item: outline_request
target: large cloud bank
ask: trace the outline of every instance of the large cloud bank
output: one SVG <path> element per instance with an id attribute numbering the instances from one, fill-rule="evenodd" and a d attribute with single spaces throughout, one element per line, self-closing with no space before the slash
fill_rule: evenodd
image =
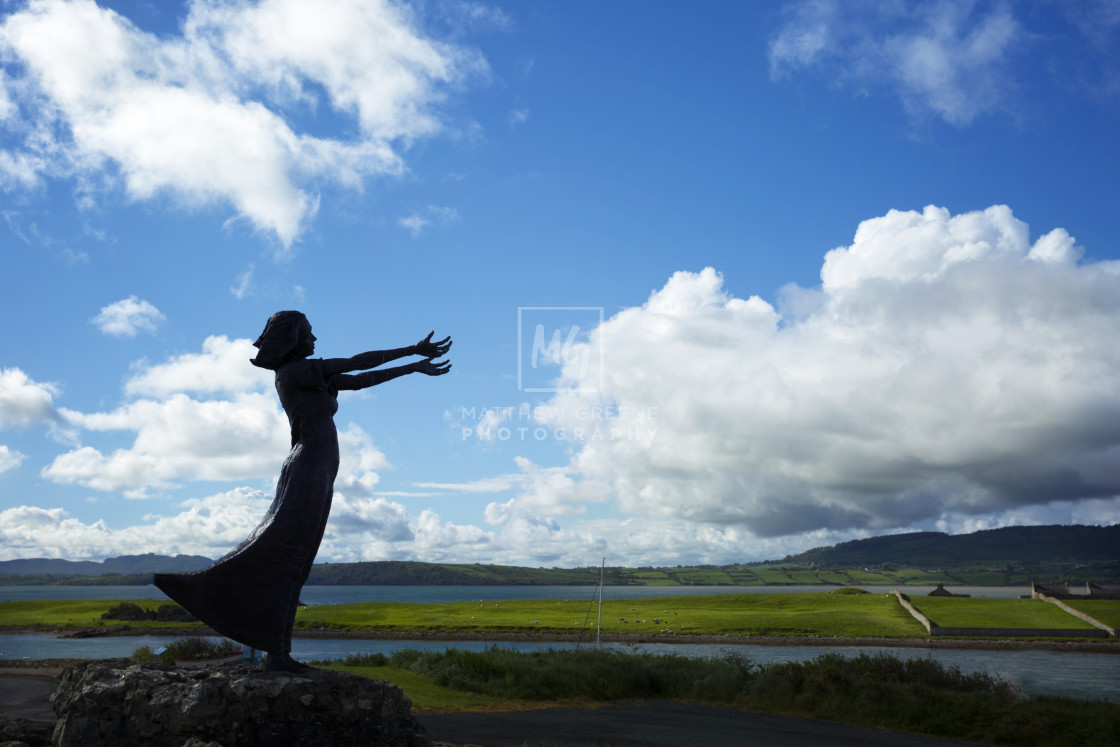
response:
<path id="1" fill-rule="evenodd" d="M 167 193 L 183 204 L 226 204 L 257 227 L 289 246 L 319 207 L 315 186 L 331 182 L 356 189 L 365 177 L 403 172 L 399 146 L 444 128 L 438 108 L 449 87 L 487 68 L 477 52 L 426 38 L 408 8 L 383 0 L 337 0 L 311 4 L 298 0 L 264 0 L 256 4 L 195 0 L 177 36 L 159 36 L 142 30 L 123 17 L 88 0 L 35 0 L 0 24 L 0 101 L 0 129 L 15 146 L 0 150 L 0 187 L 33 187 L 45 177 L 76 177 L 84 200 L 94 199 L 106 174 L 118 174 L 130 199 L 143 200 Z M 337 122 L 335 131 L 323 131 L 324 123 Z M 318 133 L 306 129 L 317 121 Z"/>
<path id="2" fill-rule="evenodd" d="M 201 495 L 176 502 L 149 501 L 139 523 L 113 528 L 104 521 L 84 522 L 63 509 L 20 505 L 0 510 L 0 558 L 39 557 L 94 558 L 130 553 L 196 553 L 218 558 L 243 539 L 257 525 L 272 499 L 270 487 L 289 448 L 288 422 L 275 397 L 271 373 L 247 364 L 256 351 L 249 340 L 215 336 L 205 339 L 200 352 L 177 355 L 162 363 L 138 365 L 124 386 L 126 401 L 110 411 L 88 413 L 54 406 L 55 387 L 32 380 L 18 369 L 0 370 L 0 429 L 48 424 L 63 432 L 71 446 L 41 469 L 41 476 L 53 482 L 136 499 L 165 497 L 173 492 Z M 339 422 L 340 463 L 329 527 L 321 549 L 323 559 L 346 560 L 380 559 L 408 555 L 454 560 L 455 553 L 490 543 L 491 536 L 479 528 L 446 523 L 428 510 L 413 516 L 403 506 L 375 493 L 381 471 L 391 466 L 368 433 L 355 423 Z M 25 456 L 0 444 L 0 471 L 20 468 Z M 209 495 L 198 492 L 201 485 L 225 482 L 240 486 Z M 87 440 L 124 442 L 116 449 L 82 443 Z"/>
<path id="3" fill-rule="evenodd" d="M 1120 522 L 1120 261 L 1087 262 L 1067 231 L 1057 228 L 1035 239 L 1005 205 L 955 216 L 940 208 L 892 212 L 861 223 L 851 244 L 825 254 L 819 287 L 784 287 L 775 306 L 756 296 L 737 298 L 714 268 L 675 273 L 640 306 L 625 309 L 604 322 L 590 337 L 603 356 L 572 354 L 559 382 L 569 387 L 535 409 L 540 426 L 563 436 L 569 458 L 549 467 L 518 455 L 511 472 L 460 483 L 417 483 L 405 506 L 377 488 L 389 461 L 359 425 L 339 421 L 342 458 L 334 506 L 319 557 L 335 561 L 388 558 L 576 566 L 605 555 L 627 565 L 730 562 L 769 558 L 874 533 L 922 529 L 963 531 L 1015 524 Z M 0 557 L 100 557 L 128 552 L 224 553 L 254 527 L 271 499 L 271 482 L 287 450 L 287 426 L 267 373 L 247 365 L 252 343 L 214 336 L 196 352 L 133 368 L 122 405 L 103 412 L 80 412 L 56 406 L 59 389 L 14 369 L 0 370 L 0 429 L 46 425 L 65 435 L 68 447 L 40 469 L 43 478 L 97 492 L 156 498 L 175 490 L 196 496 L 174 505 L 149 499 L 141 522 L 121 528 L 81 521 L 60 508 L 17 506 L 0 512 Z M 455 524 L 420 503 L 432 493 L 475 505 L 475 519 Z M 0 472 L 27 469 L 31 459 L 0 445 Z M 474 426 L 525 426 L 497 418 Z M 230 483 L 208 494 L 197 488 L 213 481 Z"/>
<path id="4" fill-rule="evenodd" d="M 786 287 L 778 310 L 758 297 L 739 299 L 728 293 L 715 269 L 677 273 L 641 307 L 622 311 L 602 325 L 591 343 L 603 346 L 604 370 L 565 368 L 567 385 L 604 388 L 598 393 L 561 393 L 545 409 L 551 424 L 570 433 L 586 424 L 587 413 L 609 405 L 616 436 L 580 443 L 567 470 L 573 487 L 555 492 L 545 510 L 559 516 L 574 493 L 592 483 L 612 494 L 621 513 L 746 528 L 755 536 L 774 537 L 823 529 L 882 530 L 933 523 L 951 516 L 978 516 L 1065 501 L 1112 498 L 1120 493 L 1120 262 L 1079 263 L 1080 251 L 1065 230 L 1055 229 L 1031 244 L 1027 226 L 1005 206 L 954 216 L 932 205 L 921 212 L 895 212 L 861 223 L 852 244 L 826 254 L 819 288 Z M 525 515 L 541 512 L 542 490 L 523 500 Z M 501 510 L 516 513 L 517 499 Z"/>

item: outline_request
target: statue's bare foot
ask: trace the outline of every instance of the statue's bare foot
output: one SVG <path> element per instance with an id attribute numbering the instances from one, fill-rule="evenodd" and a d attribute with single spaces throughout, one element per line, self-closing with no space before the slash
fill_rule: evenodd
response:
<path id="1" fill-rule="evenodd" d="M 312 668 L 295 660 L 287 653 L 281 654 L 269 654 L 266 659 L 264 668 L 266 672 L 283 672 L 296 673 L 308 671 Z"/>

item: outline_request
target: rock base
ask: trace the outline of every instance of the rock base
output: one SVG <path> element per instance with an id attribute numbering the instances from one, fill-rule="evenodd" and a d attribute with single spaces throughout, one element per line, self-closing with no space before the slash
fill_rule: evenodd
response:
<path id="1" fill-rule="evenodd" d="M 53 726 L 52 722 L 37 721 L 21 718 L 0 718 L 0 747 L 49 747 L 51 743 Z"/>
<path id="2" fill-rule="evenodd" d="M 200 670 L 183 670 L 161 665 L 133 663 L 127 660 L 95 660 L 74 665 L 63 672 L 53 702 L 58 719 L 52 740 L 56 747 L 81 747 L 135 745 L 150 747 L 182 747 L 187 743 L 217 747 L 244 747 L 250 745 L 297 745 L 309 747 L 337 747 L 353 745 L 431 745 L 423 729 L 411 713 L 411 704 L 395 684 L 344 673 L 313 669 L 301 674 L 269 673 L 239 664 Z"/>

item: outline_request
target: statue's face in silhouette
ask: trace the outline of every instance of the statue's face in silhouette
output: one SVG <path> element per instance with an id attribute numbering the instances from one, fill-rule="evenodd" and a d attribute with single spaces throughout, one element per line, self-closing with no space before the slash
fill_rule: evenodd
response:
<path id="1" fill-rule="evenodd" d="M 294 351 L 299 357 L 305 358 L 311 356 L 315 351 L 315 342 L 317 338 L 313 335 L 310 323 L 304 318 L 299 322 L 298 341 L 297 345 Z"/>

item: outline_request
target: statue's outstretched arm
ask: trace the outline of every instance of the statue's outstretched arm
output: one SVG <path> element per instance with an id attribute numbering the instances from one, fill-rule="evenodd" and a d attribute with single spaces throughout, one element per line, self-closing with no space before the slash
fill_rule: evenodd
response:
<path id="1" fill-rule="evenodd" d="M 414 345 L 397 349 L 365 352 L 350 358 L 325 359 L 322 363 L 323 373 L 327 378 L 355 371 L 364 371 L 404 357 L 420 355 L 428 359 L 441 357 L 451 348 L 450 336 L 440 341 L 432 341 L 433 331 L 427 337 Z M 395 376 L 411 372 L 405 371 Z"/>
<path id="2" fill-rule="evenodd" d="M 367 371 L 357 374 L 341 374 L 334 376 L 333 383 L 338 390 L 355 390 L 367 388 L 390 380 L 406 374 L 417 372 L 432 376 L 442 375 L 448 372 L 451 367 L 450 361 L 435 362 L 431 358 L 416 362 L 387 369 Z"/>

